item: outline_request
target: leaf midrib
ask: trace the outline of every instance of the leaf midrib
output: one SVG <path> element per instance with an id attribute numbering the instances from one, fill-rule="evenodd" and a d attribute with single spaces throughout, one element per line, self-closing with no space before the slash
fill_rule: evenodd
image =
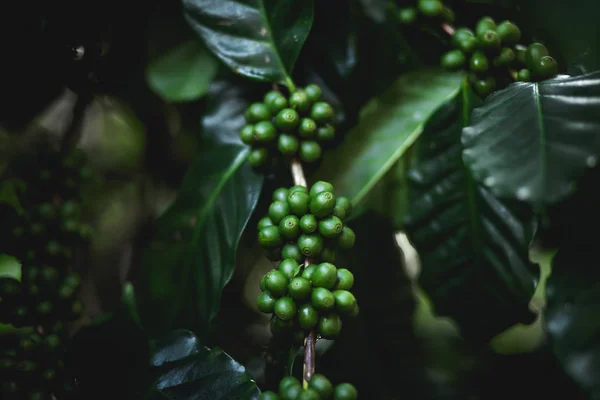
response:
<path id="1" fill-rule="evenodd" d="M 269 36 L 271 40 L 267 46 L 271 47 L 281 70 L 284 81 L 292 81 L 288 74 L 284 64 L 280 56 L 278 47 L 275 42 L 275 40 L 270 22 L 267 16 L 266 8 L 265 8 L 263 0 L 259 0 L 259 10 L 265 22 L 265 27 Z M 289 89 L 291 90 L 291 86 Z"/>
<path id="2" fill-rule="evenodd" d="M 545 126 L 543 118 L 543 113 L 541 101 L 541 95 L 539 89 L 539 83 L 533 83 L 534 95 L 538 120 L 538 123 L 540 131 L 540 177 L 541 193 L 545 193 L 546 185 L 546 135 Z"/>

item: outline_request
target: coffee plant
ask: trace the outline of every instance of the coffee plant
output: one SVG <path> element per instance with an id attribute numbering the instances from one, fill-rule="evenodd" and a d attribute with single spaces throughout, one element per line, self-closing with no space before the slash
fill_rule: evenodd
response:
<path id="1" fill-rule="evenodd" d="M 0 135 L 0 398 L 10 400 L 194 400 L 496 399 L 564 396 L 579 399 L 600 399 L 600 302 L 593 230 L 600 223 L 598 183 L 600 176 L 600 28 L 596 21 L 600 6 L 595 0 L 292 0 L 62 1 L 5 5 Z"/>

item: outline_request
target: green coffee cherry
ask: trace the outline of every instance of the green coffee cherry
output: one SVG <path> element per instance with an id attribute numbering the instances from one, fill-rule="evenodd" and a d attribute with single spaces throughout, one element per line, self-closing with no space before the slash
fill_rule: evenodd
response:
<path id="1" fill-rule="evenodd" d="M 256 123 L 262 121 L 266 121 L 271 118 L 271 114 L 267 106 L 263 103 L 252 103 L 246 111 L 245 114 L 246 121 L 249 123 Z"/>
<path id="2" fill-rule="evenodd" d="M 353 287 L 354 283 L 354 277 L 352 273 L 347 269 L 342 268 L 337 270 L 337 280 L 333 290 L 349 290 Z"/>
<path id="3" fill-rule="evenodd" d="M 511 48 L 506 47 L 504 48 L 503 48 L 498 56 L 494 58 L 493 62 L 494 66 L 499 67 L 503 67 L 511 65 L 515 60 L 516 56 L 514 52 Z"/>
<path id="4" fill-rule="evenodd" d="M 475 81 L 473 86 L 476 93 L 482 97 L 486 97 L 494 91 L 496 87 L 496 79 L 492 76 L 483 79 L 479 79 Z"/>
<path id="5" fill-rule="evenodd" d="M 342 327 L 342 323 L 341 319 L 338 314 L 332 313 L 321 315 L 318 325 L 318 331 L 321 336 L 326 339 L 334 339 L 338 336 L 340 332 Z"/>
<path id="6" fill-rule="evenodd" d="M 549 56 L 543 56 L 540 60 L 536 66 L 535 65 L 534 71 L 535 75 L 541 79 L 547 79 L 552 78 L 556 76 L 558 72 L 558 66 L 556 61 L 553 57 Z"/>
<path id="7" fill-rule="evenodd" d="M 311 187 L 309 193 L 310 196 L 313 197 L 322 192 L 332 192 L 333 194 L 334 189 L 332 184 L 328 182 L 322 181 L 316 181 Z"/>
<path id="8" fill-rule="evenodd" d="M 331 192 L 320 192 L 315 196 L 311 198 L 310 205 L 310 212 L 318 218 L 323 218 L 329 215 L 333 212 L 336 203 L 336 199 L 335 195 Z"/>
<path id="9" fill-rule="evenodd" d="M 299 273 L 300 269 L 300 265 L 296 260 L 292 259 L 283 259 L 279 265 L 278 269 L 289 281 L 293 278 Z"/>
<path id="10" fill-rule="evenodd" d="M 279 396 L 275 392 L 269 391 L 265 391 L 267 392 L 262 392 L 260 396 L 259 395 L 259 400 L 279 400 Z"/>
<path id="11" fill-rule="evenodd" d="M 309 207 L 310 197 L 307 193 L 299 191 L 294 192 L 290 192 L 288 196 L 287 203 L 289 205 L 289 209 L 295 216 L 302 217 L 308 213 Z"/>
<path id="12" fill-rule="evenodd" d="M 273 296 L 280 297 L 286 294 L 287 290 L 288 280 L 282 272 L 278 270 L 272 270 L 266 274 L 265 283 L 266 288 Z"/>
<path id="13" fill-rule="evenodd" d="M 521 37 L 521 31 L 519 27 L 513 23 L 509 21 L 504 21 L 499 24 L 496 30 L 498 34 L 503 45 L 511 46 L 516 44 L 520 41 Z"/>
<path id="14" fill-rule="evenodd" d="M 488 30 L 477 35 L 477 40 L 478 46 L 482 49 L 486 51 L 494 51 L 500 48 L 501 44 L 500 38 L 496 32 L 492 30 Z"/>
<path id="15" fill-rule="evenodd" d="M 286 376 L 281 379 L 279 384 L 278 391 L 280 393 L 284 391 L 286 387 L 290 386 L 291 385 L 295 386 L 299 386 L 300 384 L 299 380 L 296 378 L 292 376 Z"/>
<path id="16" fill-rule="evenodd" d="M 335 387 L 333 396 L 333 400 L 356 400 L 358 397 L 358 393 L 356 389 L 352 384 L 348 383 L 342 383 Z"/>
<path id="17" fill-rule="evenodd" d="M 344 225 L 340 218 L 335 216 L 331 216 L 324 219 L 319 222 L 319 233 L 326 238 L 334 238 L 340 235 L 342 231 Z"/>
<path id="18" fill-rule="evenodd" d="M 274 201 L 269 207 L 268 211 L 268 215 L 271 220 L 274 224 L 279 224 L 284 217 L 290 214 L 290 208 L 287 202 L 279 201 Z"/>
<path id="19" fill-rule="evenodd" d="M 277 300 L 274 305 L 274 312 L 280 320 L 286 321 L 290 320 L 296 315 L 297 309 L 296 305 L 293 299 L 286 296 L 287 297 L 282 297 Z"/>
<path id="20" fill-rule="evenodd" d="M 526 52 L 525 61 L 527 68 L 535 72 L 535 68 L 539 65 L 539 63 L 543 57 L 549 55 L 548 49 L 543 44 L 535 42 L 529 45 Z"/>
<path id="21" fill-rule="evenodd" d="M 298 384 L 299 385 L 291 385 L 287 386 L 283 392 L 279 392 L 279 396 L 280 395 L 282 400 L 297 400 L 300 395 L 301 392 L 302 394 L 302 386 Z"/>
<path id="22" fill-rule="evenodd" d="M 272 197 L 272 201 L 282 201 L 286 203 L 289 192 L 287 188 L 281 187 L 274 191 Z"/>
<path id="23" fill-rule="evenodd" d="M 526 69 L 520 69 L 517 75 L 517 80 L 523 82 L 530 82 L 532 78 L 532 75 L 530 70 Z"/>
<path id="24" fill-rule="evenodd" d="M 345 314 L 351 314 L 355 307 L 357 303 L 354 295 L 350 292 L 346 290 L 335 290 L 333 292 L 335 299 L 335 307 L 340 313 Z"/>
<path id="25" fill-rule="evenodd" d="M 307 94 L 304 90 L 297 90 L 296 92 L 292 93 L 289 99 L 290 107 L 295 109 L 301 112 L 305 112 L 309 110 L 311 102 Z"/>
<path id="26" fill-rule="evenodd" d="M 522 66 L 525 66 L 526 64 L 527 47 L 522 45 L 516 45 L 514 48 L 516 59 Z"/>
<path id="27" fill-rule="evenodd" d="M 324 124 L 326 125 L 321 126 L 317 129 L 316 138 L 318 141 L 323 142 L 328 142 L 332 141 L 335 137 L 335 133 L 336 133 L 335 129 L 332 125 L 328 124 Z"/>
<path id="28" fill-rule="evenodd" d="M 406 24 L 412 24 L 417 18 L 417 12 L 416 8 L 412 7 L 404 7 L 400 9 L 398 13 L 398 17 L 401 23 Z"/>
<path id="29" fill-rule="evenodd" d="M 317 161 L 321 157 L 322 153 L 322 149 L 318 142 L 310 140 L 300 142 L 299 154 L 299 158 L 303 161 L 308 163 L 312 163 Z"/>
<path id="30" fill-rule="evenodd" d="M 267 106 L 272 115 L 276 115 L 280 111 L 288 106 L 288 102 L 286 98 L 280 93 L 276 91 L 271 91 L 266 94 L 264 98 L 264 102 Z"/>
<path id="31" fill-rule="evenodd" d="M 253 133 L 256 141 L 265 143 L 273 141 L 277 137 L 277 132 L 275 126 L 269 121 L 261 121 L 254 125 Z"/>
<path id="32" fill-rule="evenodd" d="M 312 288 L 310 281 L 305 278 L 301 277 L 294 277 L 290 282 L 288 286 L 288 290 L 289 294 L 293 299 L 298 300 L 304 300 L 310 295 Z"/>
<path id="33" fill-rule="evenodd" d="M 252 167 L 257 168 L 265 165 L 268 159 L 269 155 L 267 148 L 255 148 L 249 153 L 248 160 L 249 163 Z"/>
<path id="34" fill-rule="evenodd" d="M 273 296 L 270 292 L 266 291 L 264 292 L 263 292 L 258 296 L 257 303 L 259 310 L 263 312 L 264 313 L 272 313 L 274 310 L 274 306 L 277 300 L 277 298 Z"/>
<path id="35" fill-rule="evenodd" d="M 441 63 L 442 67 L 451 70 L 456 70 L 462 68 L 466 63 L 466 58 L 464 54 L 461 50 L 451 50 L 443 55 L 441 59 Z"/>
<path id="36" fill-rule="evenodd" d="M 300 142 L 295 136 L 283 133 L 279 135 L 278 142 L 278 149 L 281 154 L 287 156 L 293 156 L 297 154 L 300 146 Z"/>
<path id="37" fill-rule="evenodd" d="M 300 250 L 302 254 L 306 257 L 317 257 L 323 249 L 324 244 L 323 240 L 319 235 L 311 234 L 301 234 L 299 238 L 297 243 Z"/>
<path id="38" fill-rule="evenodd" d="M 292 131 L 298 126 L 300 122 L 300 118 L 297 112 L 293 109 L 289 108 L 285 108 L 278 113 L 275 119 L 275 124 L 278 129 L 285 131 Z"/>
<path id="39" fill-rule="evenodd" d="M 337 239 L 338 246 L 343 249 L 349 249 L 353 247 L 355 243 L 356 238 L 355 234 L 353 230 L 347 226 L 344 226 L 340 235 Z"/>
<path id="40" fill-rule="evenodd" d="M 300 220 L 294 215 L 288 215 L 282 219 L 279 225 L 280 233 L 284 238 L 289 239 L 293 239 L 297 238 L 300 234 L 301 230 L 300 225 Z"/>
<path id="41" fill-rule="evenodd" d="M 474 38 L 475 37 L 473 31 L 465 27 L 461 27 L 456 29 L 453 35 L 451 40 L 451 44 L 455 47 L 459 48 L 460 42 L 466 38 L 470 37 Z"/>
<path id="42" fill-rule="evenodd" d="M 314 215 L 310 214 L 305 214 L 300 220 L 300 226 L 303 232 L 308 234 L 313 233 L 317 230 L 318 226 L 318 224 L 317 220 Z"/>
<path id="43" fill-rule="evenodd" d="M 281 257 L 284 259 L 293 259 L 298 262 L 301 262 L 303 259 L 303 255 L 299 248 L 297 244 L 293 243 L 288 243 L 283 246 L 283 247 L 281 251 Z"/>
<path id="44" fill-rule="evenodd" d="M 477 36 L 484 33 L 485 32 L 491 30 L 496 30 L 497 27 L 495 22 L 493 18 L 489 17 L 482 17 L 478 22 L 476 26 L 475 32 Z"/>
<path id="45" fill-rule="evenodd" d="M 472 56 L 470 60 L 470 68 L 473 72 L 480 73 L 484 73 L 488 71 L 489 67 L 489 61 L 487 57 L 483 52 L 479 51 L 475 51 Z"/>
<path id="46" fill-rule="evenodd" d="M 322 96 L 322 91 L 320 87 L 314 84 L 310 84 L 304 88 L 304 91 L 308 97 L 311 102 L 314 103 L 320 100 Z"/>
<path id="47" fill-rule="evenodd" d="M 436 17 L 442 14 L 444 8 L 442 3 L 438 0 L 418 0 L 418 8 L 420 12 L 424 15 L 428 17 Z"/>
<path id="48" fill-rule="evenodd" d="M 251 145 L 255 143 L 254 132 L 254 126 L 252 125 L 245 125 L 242 129 L 240 135 L 242 142 L 248 145 Z"/>
<path id="49" fill-rule="evenodd" d="M 311 280 L 312 276 L 312 275 L 316 269 L 317 265 L 318 264 L 312 264 L 307 266 L 306 266 L 303 271 L 301 276 L 306 279 Z"/>
<path id="50" fill-rule="evenodd" d="M 333 215 L 343 220 L 349 216 L 350 216 L 352 209 L 352 205 L 349 199 L 345 197 L 336 197 L 336 204 L 333 211 Z"/>
<path id="51" fill-rule="evenodd" d="M 334 265 L 330 263 L 325 262 L 318 265 L 312 274 L 310 279 L 312 283 L 315 287 L 320 288 L 332 289 L 336 283 L 337 279 L 337 269 Z"/>
<path id="52" fill-rule="evenodd" d="M 332 292 L 325 288 L 321 287 L 317 287 L 312 290 L 311 297 L 311 303 L 314 308 L 318 310 L 322 310 L 324 311 L 333 309 L 335 305 L 335 298 Z"/>
<path id="53" fill-rule="evenodd" d="M 299 324 L 302 329 L 309 330 L 314 328 L 317 326 L 319 319 L 319 312 L 310 304 L 302 304 L 298 309 L 297 315 Z"/>
<path id="54" fill-rule="evenodd" d="M 266 278 L 267 274 L 265 274 L 261 277 L 260 282 L 260 289 L 262 292 L 267 291 L 266 282 Z"/>
<path id="55" fill-rule="evenodd" d="M 269 226 L 265 227 L 259 231 L 258 239 L 261 246 L 265 248 L 273 248 L 281 245 L 282 241 L 278 226 L 272 225 L 274 226 Z"/>
<path id="56" fill-rule="evenodd" d="M 323 374 L 317 373 L 312 376 L 312 377 L 308 384 L 309 388 L 313 389 L 320 395 L 322 399 L 329 399 L 333 392 L 333 385 Z"/>
<path id="57" fill-rule="evenodd" d="M 317 102 L 312 106 L 310 115 L 313 120 L 318 123 L 322 124 L 330 122 L 333 120 L 334 112 L 332 108 L 328 103 L 324 102 Z"/>
<path id="58" fill-rule="evenodd" d="M 476 50 L 477 46 L 477 40 L 475 36 L 467 36 L 463 38 L 462 38 L 458 44 L 458 49 L 459 49 L 465 53 L 471 53 Z"/>
<path id="59" fill-rule="evenodd" d="M 292 186 L 289 190 L 289 195 L 296 192 L 300 192 L 308 194 L 309 193 L 308 189 L 304 186 L 300 185 L 294 185 L 296 186 Z"/>
<path id="60" fill-rule="evenodd" d="M 304 389 L 296 398 L 296 400 L 320 400 L 320 396 L 319 395 L 315 390 L 308 388 L 309 389 Z"/>
<path id="61" fill-rule="evenodd" d="M 302 118 L 298 130 L 298 135 L 303 138 L 307 139 L 312 138 L 316 135 L 317 130 L 317 126 L 316 122 L 312 119 L 308 118 Z"/>

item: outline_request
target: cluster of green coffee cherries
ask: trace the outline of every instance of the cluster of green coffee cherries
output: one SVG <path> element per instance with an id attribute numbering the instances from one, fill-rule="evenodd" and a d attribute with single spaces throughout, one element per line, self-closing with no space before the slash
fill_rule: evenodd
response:
<path id="1" fill-rule="evenodd" d="M 442 55 L 441 63 L 443 67 L 452 70 L 467 68 L 471 71 L 470 82 L 476 93 L 484 98 L 498 88 L 504 87 L 515 79 L 519 81 L 539 81 L 555 77 L 558 70 L 557 61 L 550 56 L 546 47 L 540 43 L 533 43 L 527 47 L 518 43 L 521 39 L 521 31 L 519 27 L 510 21 L 504 21 L 498 24 L 490 17 L 483 17 L 477 23 L 475 32 L 465 27 L 458 28 L 454 33 L 452 39 L 452 45 L 456 48 Z"/>
<path id="2" fill-rule="evenodd" d="M 442 2 L 438 0 L 408 0 L 406 1 L 400 1 L 400 3 L 396 10 L 396 14 L 401 23 L 408 25 L 412 24 L 419 20 L 421 17 L 429 20 L 434 19 L 440 22 L 452 23 L 454 20 L 454 12 Z"/>
<path id="3" fill-rule="evenodd" d="M 336 132 L 333 125 L 334 117 L 334 111 L 330 104 L 321 100 L 322 96 L 322 89 L 313 83 L 305 87 L 297 89 L 287 98 L 281 93 L 275 90 L 267 92 L 262 102 L 258 102 L 251 104 L 245 113 L 246 125 L 242 128 L 240 135 L 243 142 L 252 147 L 247 161 L 256 168 L 272 165 L 278 160 L 279 156 L 289 159 L 296 157 L 306 163 L 314 163 L 321 158 L 324 146 L 333 142 Z"/>
<path id="4" fill-rule="evenodd" d="M 299 380 L 292 376 L 286 376 L 280 382 L 277 393 L 270 391 L 263 392 L 258 400 L 327 400 L 331 399 L 336 400 L 356 400 L 358 397 L 358 393 L 355 387 L 349 383 L 343 383 L 333 386 L 329 379 L 322 374 L 317 373 L 313 375 L 308 383 L 308 387 L 303 388 Z"/>

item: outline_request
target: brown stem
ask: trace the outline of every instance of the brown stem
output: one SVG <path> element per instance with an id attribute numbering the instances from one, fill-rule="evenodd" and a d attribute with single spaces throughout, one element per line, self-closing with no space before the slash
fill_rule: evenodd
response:
<path id="1" fill-rule="evenodd" d="M 442 30 L 444 30 L 448 35 L 453 36 L 455 32 L 455 28 L 449 24 L 445 23 L 442 23 L 441 26 Z"/>
<path id="2" fill-rule="evenodd" d="M 307 187 L 307 183 L 302 166 L 299 160 L 295 158 L 291 160 L 291 171 L 293 179 L 295 185 Z"/>
<path id="3" fill-rule="evenodd" d="M 303 387 L 306 388 L 308 387 L 308 383 L 311 379 L 314 374 L 315 370 L 315 354 L 316 332 L 312 329 L 307 336 L 305 340 L 304 349 L 304 359 L 303 382 Z"/>

